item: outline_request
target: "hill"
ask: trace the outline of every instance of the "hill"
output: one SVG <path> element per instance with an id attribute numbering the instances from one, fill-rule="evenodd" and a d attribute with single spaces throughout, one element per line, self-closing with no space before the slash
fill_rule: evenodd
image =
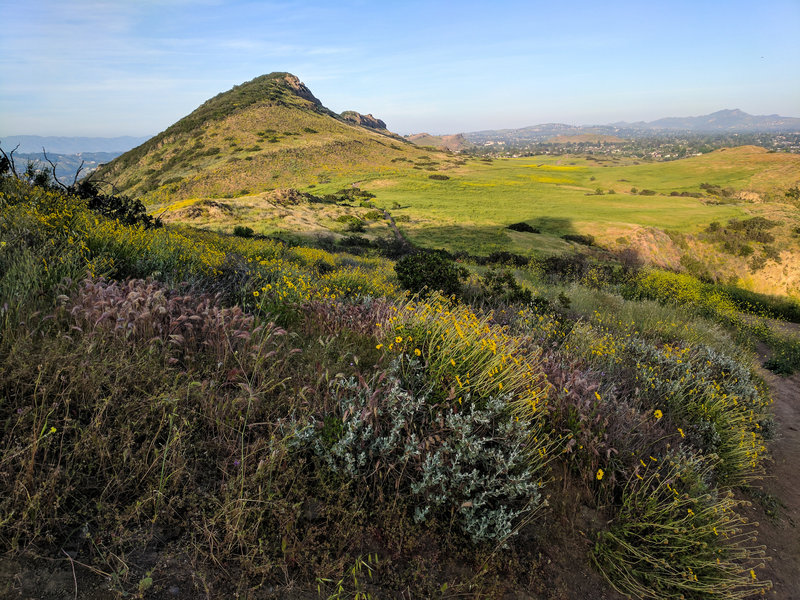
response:
<path id="1" fill-rule="evenodd" d="M 656 131 L 684 131 L 702 133 L 735 132 L 800 132 L 800 118 L 783 117 L 778 115 L 751 115 L 738 109 L 725 109 L 706 115 L 690 117 L 674 117 L 664 118 L 645 123 L 617 123 L 613 125 L 626 129 L 644 129 Z"/>
<path id="2" fill-rule="evenodd" d="M 401 163 L 410 163 L 424 154 L 422 150 L 386 130 L 382 121 L 350 111 L 341 116 L 326 108 L 296 76 L 281 72 L 258 77 L 210 99 L 191 113 L 145 143 L 122 155 L 97 172 L 96 179 L 113 183 L 118 190 L 152 203 L 167 198 L 172 200 L 196 197 L 233 197 L 275 189 L 335 181 L 343 186 L 376 171 L 396 172 Z"/>
<path id="3" fill-rule="evenodd" d="M 462 134 L 448 135 L 433 135 L 426 133 L 406 135 L 405 139 L 417 145 L 422 146 L 432 147 L 454 151 L 460 151 L 472 146 Z"/>

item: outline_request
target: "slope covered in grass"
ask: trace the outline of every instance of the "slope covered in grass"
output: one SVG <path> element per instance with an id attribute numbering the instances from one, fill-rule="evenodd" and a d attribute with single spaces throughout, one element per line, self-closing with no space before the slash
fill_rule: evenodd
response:
<path id="1" fill-rule="evenodd" d="M 231 197 L 283 187 L 296 187 L 317 181 L 353 182 L 374 171 L 395 172 L 393 159 L 412 160 L 425 152 L 394 136 L 348 122 L 324 107 L 296 77 L 287 73 L 271 73 L 242 84 L 209 100 L 194 111 L 140 146 L 120 156 L 93 175 L 94 179 L 111 183 L 120 191 L 152 203 L 196 197 Z"/>
<path id="2" fill-rule="evenodd" d="M 163 594 L 177 577 L 186 590 L 217 597 L 260 590 L 265 596 L 410 593 L 416 597 L 500 597 L 512 593 L 567 598 L 580 575 L 596 590 L 602 578 L 622 592 L 652 598 L 746 598 L 770 588 L 758 577 L 764 554 L 732 493 L 761 475 L 773 429 L 767 389 L 753 373 L 749 346 L 756 338 L 774 342 L 771 323 L 696 280 L 662 272 L 541 262 L 507 276 L 474 265 L 458 296 L 407 297 L 389 260 L 179 228 L 146 229 L 106 220 L 77 199 L 3 177 L 0 190 L 0 419 L 1 429 L 0 538 L 12 556 L 68 556 L 102 574 L 119 593 Z M 559 571 L 541 557 L 566 553 L 569 570 Z"/>

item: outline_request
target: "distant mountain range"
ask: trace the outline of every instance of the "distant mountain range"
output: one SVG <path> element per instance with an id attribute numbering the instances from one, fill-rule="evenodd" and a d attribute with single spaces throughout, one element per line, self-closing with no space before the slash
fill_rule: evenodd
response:
<path id="1" fill-rule="evenodd" d="M 55 175 L 62 183 L 71 184 L 77 175 L 82 178 L 88 175 L 105 163 L 109 162 L 121 154 L 123 152 L 101 152 L 59 153 L 47 151 L 47 157 L 55 166 Z M 28 162 L 32 162 L 37 168 L 51 171 L 51 167 L 42 152 L 17 152 L 14 155 L 17 171 L 21 173 L 26 167 Z"/>
<path id="2" fill-rule="evenodd" d="M 726 109 L 706 115 L 693 117 L 669 117 L 650 122 L 636 122 L 632 123 L 622 122 L 611 124 L 610 126 L 625 129 L 641 129 L 653 131 L 687 131 L 700 133 L 729 132 L 800 132 L 800 118 L 785 117 L 777 115 L 751 115 L 738 109 Z"/>
<path id="3" fill-rule="evenodd" d="M 604 125 L 591 125 L 579 126 L 557 123 L 540 124 L 516 129 L 486 130 L 464 133 L 463 136 L 468 142 L 479 145 L 489 142 L 542 142 L 558 136 L 595 135 L 611 135 L 620 137 L 637 138 L 655 135 L 686 134 L 778 133 L 791 133 L 800 132 L 800 118 L 785 117 L 777 115 L 751 115 L 738 109 L 720 111 L 707 115 L 691 117 L 670 117 L 648 122 L 620 122 Z"/>
<path id="4" fill-rule="evenodd" d="M 6 152 L 13 150 L 19 143 L 18 154 L 28 154 L 41 153 L 43 148 L 50 154 L 111 153 L 120 154 L 140 145 L 151 136 L 89 137 L 43 136 L 25 135 L 17 135 L 15 136 L 0 136 L 0 143 Z"/>

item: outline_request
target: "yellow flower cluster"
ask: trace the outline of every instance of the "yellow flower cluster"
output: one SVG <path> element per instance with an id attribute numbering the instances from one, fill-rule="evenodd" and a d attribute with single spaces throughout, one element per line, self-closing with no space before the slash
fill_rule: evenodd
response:
<path id="1" fill-rule="evenodd" d="M 511 404 L 519 416 L 532 416 L 543 408 L 550 387 L 539 365 L 540 349 L 524 347 L 522 338 L 510 334 L 507 328 L 494 324 L 490 315 L 478 316 L 468 306 L 456 303 L 439 295 L 433 295 L 426 301 L 408 301 L 395 309 L 395 315 L 390 318 L 390 336 L 383 345 L 387 351 L 416 356 L 423 359 L 431 376 L 442 383 L 454 398 L 483 398 L 502 393 L 508 396 Z"/>

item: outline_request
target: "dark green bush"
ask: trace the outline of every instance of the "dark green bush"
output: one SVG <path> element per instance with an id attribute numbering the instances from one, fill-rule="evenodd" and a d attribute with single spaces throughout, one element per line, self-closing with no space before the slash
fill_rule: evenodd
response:
<path id="1" fill-rule="evenodd" d="M 383 212 L 379 210 L 371 210 L 363 215 L 363 219 L 366 220 L 373 221 L 380 220 L 384 218 Z"/>
<path id="2" fill-rule="evenodd" d="M 533 227 L 527 223 L 523 222 L 515 223 L 507 226 L 507 228 L 519 232 L 535 233 L 537 234 L 542 232 L 538 229 Z"/>
<path id="3" fill-rule="evenodd" d="M 531 291 L 522 287 L 517 281 L 512 273 L 506 269 L 498 269 L 490 268 L 481 279 L 481 285 L 482 291 L 489 299 L 507 304 L 516 303 L 531 303 L 533 299 Z"/>
<path id="4" fill-rule="evenodd" d="M 509 265 L 517 267 L 522 267 L 528 265 L 530 261 L 528 257 L 518 254 L 505 251 L 497 251 L 488 255 L 485 259 L 476 261 L 480 264 L 496 264 Z"/>
<path id="5" fill-rule="evenodd" d="M 466 278 L 468 273 L 465 269 L 453 261 L 450 254 L 443 250 L 424 250 L 400 259 L 395 266 L 395 271 L 402 286 L 411 292 L 418 293 L 424 290 L 433 291 L 439 290 L 446 294 L 460 294 L 462 287 L 462 280 Z"/>
<path id="6" fill-rule="evenodd" d="M 233 235 L 240 237 L 247 238 L 253 237 L 254 231 L 251 227 L 236 225 L 233 230 Z"/>
<path id="7" fill-rule="evenodd" d="M 363 232 L 365 229 L 364 224 L 362 220 L 352 215 L 342 215 L 336 218 L 337 222 L 345 224 L 347 231 L 354 232 Z"/>

